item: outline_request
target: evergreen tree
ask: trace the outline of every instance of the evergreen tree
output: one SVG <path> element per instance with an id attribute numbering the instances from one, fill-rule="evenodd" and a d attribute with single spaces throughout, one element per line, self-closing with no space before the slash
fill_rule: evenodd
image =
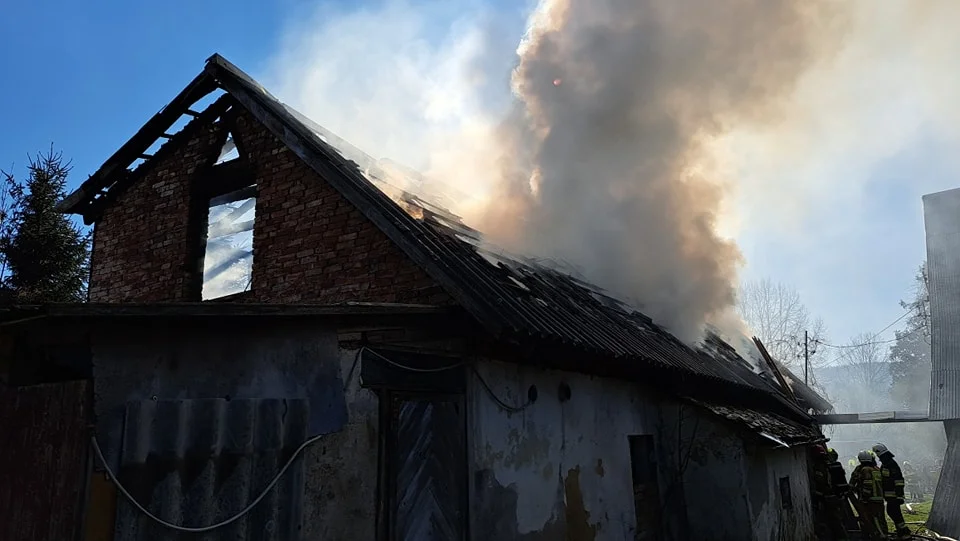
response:
<path id="1" fill-rule="evenodd" d="M 62 154 L 54 151 L 52 147 L 46 155 L 39 154 L 29 161 L 27 181 L 19 181 L 10 173 L 2 172 L 6 179 L 6 196 L 4 212 L 0 216 L 0 257 L 3 294 L 0 301 L 26 303 L 81 302 L 85 301 L 89 264 L 89 235 L 85 233 L 66 216 L 56 211 L 55 206 L 64 196 L 70 164 L 63 161 Z"/>
<path id="2" fill-rule="evenodd" d="M 910 301 L 901 301 L 901 306 L 910 312 L 904 330 L 895 332 L 896 339 L 890 350 L 892 385 L 891 394 L 900 406 L 910 410 L 925 410 L 928 405 L 931 363 L 930 352 L 930 342 L 928 322 L 928 299 L 926 283 L 926 263 L 920 266 L 916 279 L 916 285 L 913 297 Z"/>

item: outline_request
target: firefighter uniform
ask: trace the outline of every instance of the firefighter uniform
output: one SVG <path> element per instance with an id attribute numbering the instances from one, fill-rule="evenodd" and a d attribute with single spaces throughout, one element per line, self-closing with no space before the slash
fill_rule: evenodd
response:
<path id="1" fill-rule="evenodd" d="M 859 457 L 860 463 L 851 476 L 851 484 L 857 503 L 857 507 L 861 524 L 861 529 L 868 539 L 881 539 L 887 534 L 887 527 L 884 515 L 883 479 L 881 470 L 871 464 L 873 457 L 868 451 L 862 451 Z"/>
<path id="2" fill-rule="evenodd" d="M 817 537 L 836 540 L 846 540 L 846 532 L 840 516 L 838 502 L 829 467 L 828 453 L 825 447 L 821 445 L 816 445 L 812 448 L 813 454 L 812 467 L 811 471 L 812 475 L 813 499 L 816 521 L 816 529 L 820 532 Z"/>
<path id="3" fill-rule="evenodd" d="M 904 537 L 910 535 L 910 531 L 907 527 L 902 513 L 901 506 L 904 502 L 904 490 L 905 480 L 900 466 L 894 459 L 894 455 L 882 444 L 876 444 L 873 449 L 880 459 L 882 480 L 887 513 L 895 525 L 898 536 Z"/>
<path id="4" fill-rule="evenodd" d="M 846 538 L 846 531 L 856 529 L 856 519 L 851 509 L 849 500 L 850 490 L 850 485 L 848 484 L 845 471 L 842 465 L 838 460 L 838 454 L 832 447 L 828 452 L 827 456 L 828 460 L 827 465 L 830 477 L 832 492 L 832 498 L 831 498 L 844 530 L 841 540 Z"/>

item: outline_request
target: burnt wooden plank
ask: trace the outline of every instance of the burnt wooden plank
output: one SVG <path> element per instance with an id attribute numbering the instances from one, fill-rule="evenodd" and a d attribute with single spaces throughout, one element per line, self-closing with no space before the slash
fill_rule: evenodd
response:
<path id="1" fill-rule="evenodd" d="M 86 380 L 17 388 L 0 387 L 0 434 L 4 435 L 4 444 L 0 446 L 0 539 L 22 540 L 77 539 L 80 529 L 88 459 L 87 419 L 88 397 Z"/>

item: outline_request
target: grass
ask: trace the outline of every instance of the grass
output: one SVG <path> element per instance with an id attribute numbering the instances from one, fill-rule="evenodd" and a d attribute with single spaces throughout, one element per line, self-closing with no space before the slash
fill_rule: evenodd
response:
<path id="1" fill-rule="evenodd" d="M 910 503 L 911 508 L 914 510 L 915 514 L 908 513 L 906 505 L 901 506 L 905 520 L 912 531 L 916 531 L 920 525 L 915 523 L 926 523 L 928 519 L 932 503 L 929 499 L 919 503 Z M 888 526 L 891 532 L 895 531 L 892 521 L 887 517 Z"/>

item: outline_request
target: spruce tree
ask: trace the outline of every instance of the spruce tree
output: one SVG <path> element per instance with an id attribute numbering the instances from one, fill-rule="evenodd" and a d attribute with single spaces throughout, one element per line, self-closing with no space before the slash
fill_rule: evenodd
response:
<path id="1" fill-rule="evenodd" d="M 0 302 L 24 304 L 81 302 L 85 301 L 89 264 L 89 251 L 90 237 L 68 218 L 55 209 L 56 203 L 65 196 L 67 177 L 71 167 L 69 162 L 64 163 L 62 155 L 51 148 L 48 153 L 29 158 L 27 181 L 18 181 L 12 174 L 3 172 L 6 182 L 6 204 L 0 219 L 2 226 L 0 233 L 0 257 L 2 261 L 2 292 Z"/>
<path id="2" fill-rule="evenodd" d="M 889 355 L 892 380 L 892 395 L 900 407 L 912 410 L 923 410 L 928 406 L 931 366 L 931 356 L 928 320 L 928 293 L 926 283 L 926 262 L 920 268 L 916 276 L 913 298 L 908 301 L 901 301 L 901 308 L 911 311 L 904 330 L 895 332 L 896 340 L 890 348 Z"/>

